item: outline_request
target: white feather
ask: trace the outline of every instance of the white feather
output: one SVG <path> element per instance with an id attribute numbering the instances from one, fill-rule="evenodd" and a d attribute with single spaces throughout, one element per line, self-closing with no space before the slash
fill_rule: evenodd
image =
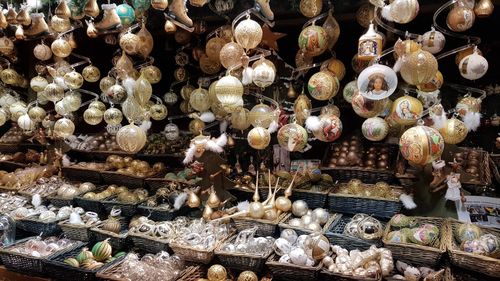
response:
<path id="1" fill-rule="evenodd" d="M 308 129 L 311 131 L 317 131 L 321 129 L 321 122 L 319 118 L 320 117 L 314 116 L 309 116 L 306 120 L 305 124 L 307 129 Z"/>
<path id="2" fill-rule="evenodd" d="M 215 116 L 211 111 L 207 111 L 200 114 L 199 119 L 205 123 L 209 123 L 214 121 L 215 120 Z"/>
<path id="3" fill-rule="evenodd" d="M 402 59 L 400 58 L 398 58 L 395 63 L 393 67 L 393 69 L 396 73 L 400 71 L 402 63 Z"/>
<path id="4" fill-rule="evenodd" d="M 227 135 L 224 133 L 220 135 L 215 141 L 216 144 L 222 148 L 223 147 L 227 144 L 227 139 L 228 141 Z"/>
<path id="5" fill-rule="evenodd" d="M 444 127 L 447 121 L 447 118 L 445 114 L 437 115 L 433 115 L 435 114 L 431 115 L 431 118 L 434 124 L 433 125 L 434 128 L 438 130 Z"/>
<path id="6" fill-rule="evenodd" d="M 207 150 L 218 153 L 222 153 L 223 152 L 223 148 L 218 145 L 217 145 L 216 141 L 212 140 L 210 140 L 206 142 L 205 147 Z"/>
<path id="7" fill-rule="evenodd" d="M 136 82 L 133 78 L 129 77 L 128 77 L 124 79 L 122 83 L 122 86 L 126 89 L 128 96 L 133 96 L 135 83 Z"/>
<path id="8" fill-rule="evenodd" d="M 413 199 L 413 197 L 407 194 L 401 194 L 400 196 L 400 200 L 406 209 L 415 209 L 417 206 Z"/>
<path id="9" fill-rule="evenodd" d="M 251 84 L 253 81 L 253 68 L 251 67 L 245 67 L 242 73 L 242 84 L 245 86 Z"/>
<path id="10" fill-rule="evenodd" d="M 184 192 L 180 194 L 179 194 L 175 200 L 174 204 L 174 208 L 175 210 L 179 210 L 185 203 L 187 199 L 188 195 L 188 194 Z"/>
<path id="11" fill-rule="evenodd" d="M 147 133 L 147 131 L 151 128 L 152 122 L 148 120 L 144 120 L 139 127 L 146 133 Z"/>
<path id="12" fill-rule="evenodd" d="M 196 149 L 195 145 L 190 145 L 190 146 L 185 152 L 185 157 L 182 163 L 186 165 L 192 162 L 194 158 L 194 155 L 196 151 Z"/>
<path id="13" fill-rule="evenodd" d="M 249 201 L 245 200 L 246 201 L 238 202 L 237 207 L 238 211 L 247 211 L 249 207 Z"/>
<path id="14" fill-rule="evenodd" d="M 63 167 L 67 167 L 71 165 L 71 161 L 69 156 L 66 154 L 64 154 L 62 158 L 62 163 Z"/>
<path id="15" fill-rule="evenodd" d="M 270 124 L 268 128 L 269 133 L 271 134 L 277 131 L 279 127 L 279 124 L 275 121 L 273 120 Z"/>
<path id="16" fill-rule="evenodd" d="M 394 21 L 390 13 L 390 10 L 391 6 L 389 5 L 387 5 L 383 7 L 381 11 L 382 17 L 387 20 L 392 22 Z"/>
<path id="17" fill-rule="evenodd" d="M 219 128 L 221 133 L 222 133 L 226 132 L 228 125 L 229 124 L 227 120 L 225 119 L 223 120 L 219 123 Z"/>
<path id="18" fill-rule="evenodd" d="M 477 129 L 480 125 L 480 121 L 481 115 L 480 113 L 468 112 L 467 112 L 463 118 L 463 123 L 464 121 L 465 125 L 469 131 L 476 131 Z"/>

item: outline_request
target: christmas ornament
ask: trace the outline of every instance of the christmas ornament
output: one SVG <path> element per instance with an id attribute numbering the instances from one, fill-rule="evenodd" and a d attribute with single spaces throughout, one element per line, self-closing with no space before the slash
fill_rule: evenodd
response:
<path id="1" fill-rule="evenodd" d="M 370 61 L 375 58 L 380 57 L 382 50 L 382 36 L 378 33 L 376 31 L 373 24 L 370 24 L 367 32 L 360 37 L 358 41 L 358 47 L 357 60 L 368 60 Z"/>
<path id="2" fill-rule="evenodd" d="M 92 65 L 88 65 L 90 66 L 86 66 L 82 71 L 82 75 L 86 82 L 97 82 L 100 78 L 100 70 L 96 67 Z"/>
<path id="3" fill-rule="evenodd" d="M 328 49 L 332 49 L 333 47 L 336 43 L 337 42 L 340 35 L 340 27 L 338 23 L 330 11 L 325 21 L 322 26 L 324 28 L 328 35 Z M 339 80 L 343 80 L 340 77 Z"/>
<path id="4" fill-rule="evenodd" d="M 270 86 L 274 81 L 276 74 L 276 69 L 273 63 L 270 61 L 262 57 L 262 58 L 257 61 L 252 65 L 253 71 L 252 80 L 254 84 L 262 88 L 264 88 Z"/>
<path id="5" fill-rule="evenodd" d="M 116 135 L 116 140 L 118 144 L 123 151 L 134 153 L 138 152 L 143 148 L 146 143 L 147 139 L 145 132 L 140 128 L 132 123 L 131 124 L 124 126 L 120 129 Z"/>
<path id="6" fill-rule="evenodd" d="M 211 75 L 215 74 L 219 72 L 221 68 L 221 65 L 219 61 L 218 60 L 209 58 L 207 55 L 202 55 L 199 60 L 201 70 L 205 73 Z"/>
<path id="7" fill-rule="evenodd" d="M 157 121 L 165 119 L 168 113 L 168 110 L 166 106 L 160 103 L 159 103 L 151 106 L 150 110 L 150 115 L 152 119 Z"/>
<path id="8" fill-rule="evenodd" d="M 456 111 L 461 117 L 465 117 L 468 113 L 479 113 L 481 109 L 481 100 L 470 96 L 460 99 L 456 106 Z"/>
<path id="9" fill-rule="evenodd" d="M 258 46 L 262 39 L 263 34 L 261 26 L 255 21 L 249 18 L 248 18 L 238 23 L 234 30 L 234 37 L 237 43 L 247 50 L 252 49 Z"/>
<path id="10" fill-rule="evenodd" d="M 397 23 L 404 24 L 408 23 L 414 19 L 417 15 L 419 10 L 419 4 L 417 0 L 394 0 L 387 5 L 382 8 L 382 16 L 389 21 L 393 21 Z"/>
<path id="11" fill-rule="evenodd" d="M 122 112 L 118 109 L 112 107 L 106 110 L 105 111 L 103 117 L 104 117 L 104 121 L 109 125 L 116 125 L 121 124 L 123 117 L 123 116 Z M 89 108 L 91 108 L 90 106 L 89 104 Z"/>
<path id="12" fill-rule="evenodd" d="M 327 50 L 328 46 L 328 35 L 322 27 L 314 25 L 309 26 L 302 30 L 299 36 L 298 40 L 298 44 L 301 51 L 306 55 L 312 57 L 321 55 L 325 51 Z"/>
<path id="13" fill-rule="evenodd" d="M 311 100 L 303 93 L 295 100 L 293 109 L 294 109 L 295 116 L 296 120 L 299 124 L 304 124 L 305 121 L 310 115 L 312 107 Z"/>
<path id="14" fill-rule="evenodd" d="M 251 124 L 249 120 L 249 110 L 242 107 L 238 107 L 231 115 L 231 125 L 233 129 L 239 130 L 243 131 L 250 127 Z"/>
<path id="15" fill-rule="evenodd" d="M 368 67 L 361 72 L 357 80 L 357 85 L 360 94 L 367 98 L 371 100 L 379 100 L 384 99 L 388 97 L 393 94 L 397 87 L 397 83 L 398 81 L 396 73 L 391 68 L 384 65 L 376 64 Z"/>
<path id="16" fill-rule="evenodd" d="M 417 119 L 420 118 L 423 111 L 423 106 L 421 102 L 417 99 L 413 97 L 409 96 L 404 96 L 395 100 L 392 107 L 391 112 L 391 119 L 395 122 L 402 125 L 411 125 L 416 123 Z"/>
<path id="17" fill-rule="evenodd" d="M 127 98 L 127 93 L 124 87 L 118 84 L 115 84 L 111 86 L 104 92 L 106 96 L 109 101 L 115 104 L 119 104 L 124 102 Z"/>
<path id="18" fill-rule="evenodd" d="M 97 2 L 97 0 L 88 0 L 85 5 L 84 8 L 84 14 L 90 17 L 95 18 L 98 16 L 100 11 Z"/>
<path id="19" fill-rule="evenodd" d="M 346 71 L 345 66 L 342 61 L 341 61 L 337 59 L 333 58 L 326 61 L 321 65 L 321 69 L 322 71 L 326 70 L 332 73 L 340 81 L 344 78 Z"/>
<path id="20" fill-rule="evenodd" d="M 174 92 L 170 91 L 165 94 L 163 98 L 166 104 L 169 105 L 173 105 L 178 102 L 178 97 Z"/>
<path id="21" fill-rule="evenodd" d="M 359 74 L 361 72 L 370 65 L 370 61 L 372 60 L 362 60 L 358 58 L 358 54 L 357 54 L 352 58 L 351 63 L 351 65 L 354 71 Z"/>
<path id="22" fill-rule="evenodd" d="M 30 86 L 32 90 L 36 92 L 40 92 L 43 91 L 48 84 L 48 81 L 43 77 L 39 75 L 37 75 L 30 80 Z"/>
<path id="23" fill-rule="evenodd" d="M 73 71 L 66 73 L 63 78 L 64 78 L 64 81 L 67 87 L 74 90 L 80 88 L 83 84 L 84 80 L 81 74 L 73 70 Z"/>
<path id="24" fill-rule="evenodd" d="M 45 95 L 48 100 L 54 102 L 54 103 L 60 100 L 64 97 L 64 89 L 60 86 L 54 83 L 51 83 L 47 85 L 44 90 Z"/>
<path id="25" fill-rule="evenodd" d="M 152 95 L 152 87 L 148 80 L 144 77 L 144 74 L 141 74 L 139 78 L 135 82 L 134 87 L 134 91 L 133 95 L 136 100 L 139 104 L 139 105 L 144 106 L 148 103 Z"/>
<path id="26" fill-rule="evenodd" d="M 189 131 L 194 134 L 197 135 L 199 134 L 203 131 L 205 127 L 205 123 L 199 119 L 193 119 L 189 124 Z"/>
<path id="27" fill-rule="evenodd" d="M 74 134 L 75 127 L 74 123 L 69 119 L 64 117 L 56 121 L 53 128 L 54 136 L 65 139 L 66 138 Z"/>
<path id="28" fill-rule="evenodd" d="M 212 38 L 207 42 L 205 49 L 206 55 L 210 58 L 214 60 L 219 60 L 220 62 L 220 57 L 219 57 L 221 50 L 227 42 L 225 40 L 217 36 Z"/>
<path id="29" fill-rule="evenodd" d="M 3 83 L 13 85 L 16 83 L 19 75 L 14 69 L 8 68 L 3 70 L 0 73 L 0 79 L 1 79 Z"/>
<path id="30" fill-rule="evenodd" d="M 457 144 L 463 141 L 467 136 L 468 130 L 466 126 L 463 122 L 456 118 L 452 118 L 447 120 L 443 127 L 438 130 L 441 134 L 446 144 Z"/>
<path id="31" fill-rule="evenodd" d="M 238 44 L 234 42 L 230 42 L 226 44 L 222 47 L 222 48 L 219 55 L 220 63 L 227 69 L 231 69 L 241 63 L 241 59 L 244 54 L 244 51 L 242 47 Z"/>
<path id="32" fill-rule="evenodd" d="M 24 114 L 20 116 L 17 121 L 18 126 L 25 131 L 30 131 L 34 130 L 35 126 L 35 124 L 28 114 Z"/>
<path id="33" fill-rule="evenodd" d="M 134 55 L 137 53 L 139 45 L 140 40 L 139 36 L 136 35 L 130 32 L 126 33 L 120 37 L 119 44 L 120 46 L 126 53 L 130 55 Z"/>
<path id="34" fill-rule="evenodd" d="M 313 124 L 314 130 L 309 127 L 306 120 L 306 125 L 312 132 L 315 137 L 319 140 L 325 142 L 332 142 L 338 139 L 342 133 L 343 127 L 342 123 L 338 116 L 331 113 L 323 113 L 318 117 L 319 124 Z"/>
<path id="35" fill-rule="evenodd" d="M 346 84 L 343 90 L 343 98 L 349 103 L 351 103 L 353 95 L 358 91 L 357 80 L 354 80 Z"/>
<path id="36" fill-rule="evenodd" d="M 494 9 L 494 5 L 491 0 L 479 0 L 478 2 L 477 0 L 474 8 L 474 12 L 477 17 L 481 18 L 488 17 L 493 13 Z"/>
<path id="37" fill-rule="evenodd" d="M 436 91 L 440 89 L 444 82 L 444 79 L 442 73 L 439 71 L 437 71 L 435 76 L 430 82 L 422 84 L 417 85 L 417 89 L 424 92 L 432 92 Z"/>
<path id="38" fill-rule="evenodd" d="M 100 89 L 103 93 L 107 91 L 110 87 L 116 84 L 116 80 L 112 77 L 108 76 L 102 78 L 99 84 Z"/>
<path id="39" fill-rule="evenodd" d="M 361 129 L 363 136 L 367 139 L 371 141 L 380 141 L 384 139 L 387 135 L 389 131 L 389 127 L 386 121 L 383 119 L 379 117 L 373 117 L 365 120 L 362 125 Z"/>
<path id="40" fill-rule="evenodd" d="M 258 281 L 259 279 L 257 275 L 254 272 L 250 271 L 244 271 L 240 273 L 237 279 L 237 281 Z"/>
<path id="41" fill-rule="evenodd" d="M 459 5 L 455 5 L 449 12 L 446 21 L 448 27 L 453 31 L 458 32 L 462 32 L 467 30 L 471 28 L 475 21 L 475 14 L 473 10 L 464 6 Z"/>
<path id="42" fill-rule="evenodd" d="M 0 52 L 5 55 L 11 55 L 14 51 L 14 43 L 8 37 L 4 36 L 0 38 Z"/>
<path id="43" fill-rule="evenodd" d="M 301 126 L 297 124 L 293 123 L 294 124 L 288 124 L 280 128 L 277 135 L 279 145 L 283 148 L 288 151 L 303 151 L 303 150 L 307 144 L 308 136 L 307 131 Z"/>
<path id="44" fill-rule="evenodd" d="M 51 45 L 51 50 L 54 55 L 58 57 L 64 58 L 70 55 L 72 51 L 71 44 L 70 46 L 69 42 L 61 38 L 57 38 L 59 39 L 54 40 Z"/>
<path id="45" fill-rule="evenodd" d="M 193 86 L 189 84 L 185 84 L 181 89 L 181 97 L 186 100 L 189 100 L 190 98 L 191 93 L 195 90 L 194 86 Z"/>
<path id="46" fill-rule="evenodd" d="M 168 0 L 151 0 L 151 5 L 154 9 L 163 11 L 164 10 L 168 7 Z"/>
<path id="47" fill-rule="evenodd" d="M 268 147 L 271 139 L 271 136 L 268 130 L 262 127 L 255 127 L 251 130 L 250 130 L 247 136 L 247 140 L 249 145 L 253 148 L 259 150 L 266 149 L 264 148 Z"/>
<path id="48" fill-rule="evenodd" d="M 127 26 L 131 25 L 135 20 L 135 13 L 133 7 L 125 3 L 122 4 L 118 5 L 116 8 L 116 12 L 120 20 L 122 25 Z"/>
<path id="49" fill-rule="evenodd" d="M 413 85 L 417 85 L 430 82 L 435 76 L 438 69 L 438 64 L 436 58 L 430 53 L 426 51 L 422 50 L 418 50 L 408 55 L 403 59 L 400 72 L 402 77 L 408 84 Z"/>
<path id="50" fill-rule="evenodd" d="M 142 26 L 138 33 L 136 34 L 139 38 L 140 39 L 138 47 L 138 54 L 143 57 L 142 58 L 146 59 L 150 54 L 153 50 L 154 42 L 153 38 L 149 31 L 147 30 L 145 21 L 143 21 Z"/>
<path id="51" fill-rule="evenodd" d="M 64 101 L 65 107 L 69 112 L 74 112 L 78 110 L 80 108 L 82 100 L 81 99 L 81 95 L 78 93 L 74 92 L 70 92 L 70 94 L 66 95 L 62 100 L 63 103 Z"/>
<path id="52" fill-rule="evenodd" d="M 207 277 L 209 281 L 225 281 L 227 277 L 227 273 L 226 269 L 223 266 L 216 264 L 214 265 L 213 265 L 209 268 L 207 273 Z"/>
<path id="53" fill-rule="evenodd" d="M 409 39 L 404 40 L 398 39 L 394 45 L 394 56 L 396 60 L 417 51 L 421 49 L 421 47 L 416 41 Z"/>
<path id="54" fill-rule="evenodd" d="M 422 49 L 429 52 L 433 54 L 436 54 L 443 50 L 444 47 L 446 42 L 446 38 L 445 37 L 441 32 L 437 31 L 433 28 L 432 27 L 431 31 L 426 32 L 422 37 Z"/>
<path id="55" fill-rule="evenodd" d="M 40 122 L 44 119 L 46 115 L 46 111 L 42 108 L 38 106 L 33 106 L 28 112 L 29 117 L 35 122 L 39 123 Z"/>
<path id="56" fill-rule="evenodd" d="M 221 103 L 223 107 L 226 112 L 231 113 L 235 111 L 239 107 L 243 105 L 243 101 L 242 97 L 244 91 L 243 86 L 239 80 L 235 77 L 230 75 L 226 75 L 226 76 L 220 79 L 214 87 L 214 89 L 217 98 Z"/>
<path id="57" fill-rule="evenodd" d="M 211 104 L 210 103 L 209 94 L 207 90 L 200 87 L 199 88 L 193 91 L 190 95 L 189 102 L 192 108 L 200 112 L 204 112 L 208 110 L 209 109 Z"/>
<path id="58" fill-rule="evenodd" d="M 166 125 L 163 131 L 164 134 L 167 140 L 173 141 L 178 139 L 179 137 L 179 130 L 178 126 L 172 123 L 170 123 Z"/>
<path id="59" fill-rule="evenodd" d="M 168 6 L 169 11 L 173 14 L 176 20 L 177 20 L 188 27 L 193 27 L 193 23 L 191 19 L 188 17 L 187 12 L 186 5 L 184 0 L 174 0 L 169 3 L 169 8 Z"/>
<path id="60" fill-rule="evenodd" d="M 332 75 L 330 72 L 324 71 L 319 72 L 312 75 L 308 82 L 308 90 L 312 97 L 318 100 L 328 100 L 334 97 L 337 93 L 340 85 L 339 81 L 336 76 Z"/>
<path id="61" fill-rule="evenodd" d="M 66 2 L 66 0 L 61 0 L 56 8 L 54 13 L 58 16 L 63 18 L 67 19 L 71 17 L 71 11 L 68 6 Z"/>
<path id="62" fill-rule="evenodd" d="M 459 64 L 459 68 L 461 76 L 469 80 L 476 80 L 484 76 L 488 69 L 488 61 L 481 55 L 476 51 L 473 53 L 465 57 L 461 60 Z"/>
<path id="63" fill-rule="evenodd" d="M 317 16 L 321 13 L 323 4 L 323 0 L 301 0 L 299 6 L 300 11 L 305 17 L 312 18 Z"/>
<path id="64" fill-rule="evenodd" d="M 260 127 L 267 128 L 270 126 L 271 122 L 275 121 L 277 117 L 273 109 L 271 108 L 267 105 L 261 103 L 256 105 L 251 109 L 251 110 L 248 115 L 248 121 L 255 127 Z"/>
<path id="65" fill-rule="evenodd" d="M 53 30 L 60 33 L 68 31 L 71 27 L 71 23 L 69 19 L 70 18 L 64 18 L 56 15 L 52 16 L 52 17 L 50 21 L 50 25 Z"/>
<path id="66" fill-rule="evenodd" d="M 421 125 L 418 125 L 405 131 L 401 137 L 399 143 L 402 156 L 407 160 L 413 164 L 422 166 L 432 162 L 433 161 L 440 158 L 444 148 L 444 142 L 443 138 L 437 130 L 433 128 Z"/>
<path id="67" fill-rule="evenodd" d="M 377 116 L 383 109 L 385 104 L 385 99 L 379 100 L 372 100 L 368 99 L 356 91 L 352 97 L 351 104 L 356 114 L 364 118 L 369 118 Z"/>
<path id="68" fill-rule="evenodd" d="M 261 42 L 261 46 L 262 45 L 272 50 L 278 51 L 278 45 L 277 40 L 278 40 L 288 35 L 284 33 L 274 32 L 271 30 L 268 24 L 264 24 L 262 27 L 263 34 Z"/>
<path id="69" fill-rule="evenodd" d="M 96 125 L 100 123 L 103 119 L 103 112 L 95 108 L 89 108 L 84 111 L 83 117 L 86 123 L 92 125 Z"/>

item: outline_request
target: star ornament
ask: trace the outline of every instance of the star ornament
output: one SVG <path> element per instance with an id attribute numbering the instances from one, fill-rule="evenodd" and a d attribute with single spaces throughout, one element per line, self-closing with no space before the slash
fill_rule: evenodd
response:
<path id="1" fill-rule="evenodd" d="M 261 45 L 262 45 L 276 51 L 278 50 L 278 46 L 277 41 L 278 40 L 286 36 L 288 34 L 276 32 L 273 32 L 267 24 L 262 25 L 263 36 L 261 41 Z"/>

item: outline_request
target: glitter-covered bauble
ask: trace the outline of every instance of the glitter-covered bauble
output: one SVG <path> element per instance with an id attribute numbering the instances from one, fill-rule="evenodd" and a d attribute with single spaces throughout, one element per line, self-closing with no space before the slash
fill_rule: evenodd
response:
<path id="1" fill-rule="evenodd" d="M 100 90 L 104 93 L 112 86 L 116 84 L 116 80 L 112 77 L 108 76 L 102 78 L 99 84 Z"/>
<path id="2" fill-rule="evenodd" d="M 52 56 L 52 52 L 50 47 L 42 43 L 35 46 L 34 50 L 33 48 L 33 53 L 36 58 L 43 61 L 49 60 Z"/>
<path id="3" fill-rule="evenodd" d="M 357 91 L 352 97 L 351 104 L 356 114 L 364 118 L 369 118 L 377 116 L 384 108 L 385 103 L 386 103 L 385 99 L 379 100 L 371 100 L 366 98 Z"/>
<path id="4" fill-rule="evenodd" d="M 243 84 L 235 77 L 230 75 L 226 75 L 218 81 L 214 88 L 215 93 L 217 98 L 221 103 L 223 107 L 226 112 L 231 113 L 235 111 L 239 107 L 243 106 L 243 101 L 242 97 L 244 92 Z"/>
<path id="5" fill-rule="evenodd" d="M 46 111 L 41 107 L 37 106 L 33 106 L 28 112 L 29 117 L 35 122 L 40 122 L 44 119 L 46 115 Z"/>
<path id="6" fill-rule="evenodd" d="M 82 75 L 86 82 L 97 82 L 100 78 L 100 69 L 92 65 L 88 65 L 90 66 L 86 66 L 82 71 Z"/>
<path id="7" fill-rule="evenodd" d="M 253 148 L 259 150 L 266 149 L 264 148 L 268 147 L 271 139 L 271 136 L 268 130 L 262 127 L 256 127 L 249 131 L 249 132 L 247 136 L 247 140 L 249 145 Z"/>
<path id="8" fill-rule="evenodd" d="M 123 51 L 124 50 L 128 55 L 133 55 L 137 54 L 140 41 L 140 39 L 137 35 L 130 32 L 126 33 L 120 37 L 119 44 Z"/>
<path id="9" fill-rule="evenodd" d="M 446 122 L 443 127 L 439 130 L 446 144 L 457 144 L 463 141 L 467 136 L 468 130 L 464 122 L 456 118 L 451 118 L 446 121 Z"/>
<path id="10" fill-rule="evenodd" d="M 60 100 L 64 97 L 64 89 L 60 86 L 54 83 L 51 83 L 47 85 L 44 90 L 45 95 L 48 100 L 54 102 L 54 103 Z"/>
<path id="11" fill-rule="evenodd" d="M 241 107 L 237 109 L 236 110 L 236 111 L 231 114 L 231 125 L 233 129 L 239 130 L 243 131 L 250 127 L 249 114 L 249 110 L 245 108 Z"/>
<path id="12" fill-rule="evenodd" d="M 254 84 L 262 88 L 268 87 L 274 82 L 276 74 L 276 69 L 274 64 L 270 61 L 266 59 L 261 58 L 252 65 L 253 71 L 252 80 Z"/>
<path id="13" fill-rule="evenodd" d="M 78 110 L 80 107 L 82 102 L 81 97 L 81 95 L 77 92 L 72 92 L 68 94 L 62 99 L 63 103 L 64 101 L 65 107 L 69 112 L 73 112 Z"/>
<path id="14" fill-rule="evenodd" d="M 108 109 L 104 112 L 104 121 L 109 125 L 116 125 L 121 124 L 121 123 L 123 119 L 123 115 L 121 111 L 118 109 L 113 107 Z"/>
<path id="15" fill-rule="evenodd" d="M 250 111 L 248 116 L 249 120 L 248 121 L 255 127 L 259 127 L 268 128 L 270 125 L 272 121 L 276 121 L 277 117 L 274 110 L 272 108 L 265 104 L 260 103 L 260 104 L 255 105 Z"/>
<path id="16" fill-rule="evenodd" d="M 152 119 L 157 121 L 165 119 L 168 113 L 168 110 L 166 106 L 160 103 L 159 104 L 155 104 L 150 107 L 149 112 L 150 110 L 150 115 Z"/>
<path id="17" fill-rule="evenodd" d="M 72 48 L 69 42 L 68 41 L 61 38 L 57 38 L 59 39 L 54 40 L 51 45 L 51 50 L 54 55 L 58 57 L 63 58 L 67 57 L 71 54 L 72 50 Z"/>
<path id="18" fill-rule="evenodd" d="M 435 76 L 438 69 L 438 64 L 436 58 L 430 53 L 426 51 L 422 50 L 418 50 L 406 56 L 405 57 L 402 62 L 400 72 L 402 77 L 408 84 L 413 85 L 417 85 L 430 82 Z"/>
<path id="19" fill-rule="evenodd" d="M 386 121 L 383 119 L 379 117 L 373 117 L 365 120 L 362 125 L 361 129 L 363 136 L 367 139 L 371 141 L 380 141 L 384 139 L 387 135 L 389 131 L 389 127 Z"/>
<path id="20" fill-rule="evenodd" d="M 255 273 L 251 271 L 244 271 L 242 272 L 241 272 L 237 279 L 237 281 L 258 281 L 259 279 L 256 273 Z"/>
<path id="21" fill-rule="evenodd" d="M 140 72 L 151 84 L 155 84 L 159 82 L 161 80 L 162 76 L 161 70 L 157 67 L 153 65 L 151 65 L 141 69 Z"/>
<path id="22" fill-rule="evenodd" d="M 79 73 L 75 71 L 72 71 L 67 73 L 63 76 L 64 80 L 64 81 L 67 87 L 74 90 L 74 89 L 78 89 L 82 86 L 84 81 L 83 76 Z"/>
<path id="23" fill-rule="evenodd" d="M 225 268 L 222 265 L 216 264 L 210 267 L 207 272 L 207 277 L 209 281 L 225 281 L 227 277 L 227 272 Z"/>
<path id="24" fill-rule="evenodd" d="M 88 124 L 92 125 L 96 125 L 102 122 L 103 118 L 103 112 L 95 108 L 89 108 L 85 110 L 83 115 L 84 121 Z"/>
<path id="25" fill-rule="evenodd" d="M 178 126 L 172 123 L 170 123 L 166 125 L 163 132 L 167 140 L 173 141 L 178 139 L 180 134 Z"/>
<path id="26" fill-rule="evenodd" d="M 459 69 L 461 76 L 469 80 L 475 80 L 479 79 L 485 75 L 487 71 L 489 66 L 488 61 L 481 55 L 477 51 L 472 54 L 467 56 L 460 61 L 459 65 Z"/>
<path id="27" fill-rule="evenodd" d="M 114 84 L 106 90 L 105 94 L 106 94 L 107 99 L 111 102 L 115 104 L 119 104 L 123 102 L 127 99 L 127 93 L 124 87 L 118 84 Z"/>
<path id="28" fill-rule="evenodd" d="M 67 118 L 61 118 L 55 122 L 53 130 L 54 134 L 54 136 L 61 138 L 66 138 L 72 135 L 73 135 L 75 128 L 74 122 Z"/>
<path id="29" fill-rule="evenodd" d="M 32 90 L 36 92 L 40 92 L 43 91 L 48 84 L 48 81 L 43 77 L 39 75 L 37 75 L 30 80 L 30 86 Z"/>
<path id="30" fill-rule="evenodd" d="M 142 106 L 144 107 L 149 101 L 152 95 L 152 87 L 148 80 L 144 77 L 143 73 L 135 82 L 134 87 L 134 91 L 133 95 L 138 103 Z"/>
<path id="31" fill-rule="evenodd" d="M 322 54 L 328 47 L 328 35 L 322 27 L 314 25 L 311 25 L 302 30 L 299 36 L 298 40 L 298 44 L 301 51 L 305 54 L 309 56 L 318 56 Z"/>
<path id="32" fill-rule="evenodd" d="M 423 107 L 422 103 L 418 99 L 411 96 L 402 96 L 394 101 L 392 106 L 391 113 L 391 119 L 395 122 L 402 125 L 410 125 L 415 124 L 417 120 L 421 117 L 423 111 Z"/>
<path id="33" fill-rule="evenodd" d="M 287 124 L 281 127 L 278 132 L 277 136 L 279 145 L 283 148 L 288 151 L 302 151 L 307 144 L 308 136 L 307 131 L 301 126 L 297 124 L 293 123 L 291 124 Z"/>
<path id="34" fill-rule="evenodd" d="M 320 128 L 312 131 L 313 135 L 319 140 L 325 142 L 332 142 L 338 139 L 341 135 L 343 128 L 342 121 L 335 115 L 331 113 L 327 114 L 323 114 L 319 116 Z"/>
<path id="35" fill-rule="evenodd" d="M 3 69 L 0 73 L 0 78 L 4 84 L 13 85 L 18 81 L 18 77 L 19 75 L 14 69 L 8 68 L 7 69 Z"/>
<path id="36" fill-rule="evenodd" d="M 433 29 L 432 30 L 425 33 L 422 37 L 422 49 L 429 52 L 433 54 L 436 54 L 443 50 L 444 46 L 445 46 L 446 40 L 445 36 L 440 32 Z"/>
<path id="37" fill-rule="evenodd" d="M 136 153 L 142 149 L 146 143 L 147 139 L 145 132 L 141 128 L 137 126 L 132 123 L 128 125 L 124 126 L 117 132 L 116 136 L 116 140 L 118 144 L 122 150 L 127 152 Z"/>
<path id="38" fill-rule="evenodd" d="M 121 4 L 116 7 L 116 12 L 118 15 L 122 24 L 126 26 L 130 25 L 134 22 L 135 18 L 135 13 L 133 7 L 125 3 Z"/>
<path id="39" fill-rule="evenodd" d="M 190 96 L 189 101 L 190 104 L 193 109 L 199 111 L 199 112 L 203 112 L 207 111 L 210 107 L 210 104 L 209 95 L 207 90 L 200 87 L 199 88 L 193 91 Z"/>
<path id="40" fill-rule="evenodd" d="M 106 107 L 104 103 L 98 100 L 96 100 L 92 101 L 89 105 L 88 108 L 95 108 L 101 111 L 105 111 L 106 109 Z"/>
<path id="41" fill-rule="evenodd" d="M 69 19 L 70 18 L 63 18 L 59 16 L 55 15 L 51 17 L 50 23 L 50 27 L 55 31 L 61 33 L 67 31 L 71 28 L 71 23 Z"/>
<path id="42" fill-rule="evenodd" d="M 461 5 L 457 5 L 449 11 L 446 21 L 448 27 L 453 31 L 457 32 L 461 32 L 465 31 L 469 29 L 474 25 L 475 19 L 475 14 L 473 10 Z"/>
<path id="43" fill-rule="evenodd" d="M 4 36 L 0 38 L 0 53 L 4 54 L 5 55 L 10 55 L 13 53 L 14 49 L 14 44 L 12 40 L 5 36 Z"/>
<path id="44" fill-rule="evenodd" d="M 221 63 L 226 69 L 230 69 L 234 67 L 242 62 L 242 59 L 241 59 L 244 54 L 244 49 L 238 44 L 234 42 L 229 42 L 224 45 L 220 51 L 219 58 L 219 59 Z"/>
<path id="45" fill-rule="evenodd" d="M 163 97 L 164 102 L 168 105 L 174 105 L 178 100 L 178 96 L 172 91 L 168 91 Z"/>
<path id="46" fill-rule="evenodd" d="M 404 158 L 413 164 L 422 166 L 430 163 L 435 160 L 440 158 L 444 148 L 444 140 L 440 133 L 435 129 L 430 127 L 419 125 L 406 130 L 401 137 L 399 143 L 401 153 Z"/>
<path id="47" fill-rule="evenodd" d="M 439 71 L 437 71 L 435 76 L 430 82 L 422 84 L 417 85 L 418 90 L 425 92 L 433 92 L 440 89 L 444 82 L 444 79 L 442 73 Z"/>
<path id="48" fill-rule="evenodd" d="M 238 23 L 234 31 L 234 37 L 239 45 L 246 49 L 252 49 L 258 46 L 262 40 L 263 32 L 261 26 L 255 21 L 249 18 Z"/>
<path id="49" fill-rule="evenodd" d="M 308 82 L 308 90 L 312 97 L 318 100 L 328 100 L 334 97 L 338 93 L 339 87 L 339 81 L 334 75 L 329 72 L 325 71 L 320 71 L 311 76 Z"/>

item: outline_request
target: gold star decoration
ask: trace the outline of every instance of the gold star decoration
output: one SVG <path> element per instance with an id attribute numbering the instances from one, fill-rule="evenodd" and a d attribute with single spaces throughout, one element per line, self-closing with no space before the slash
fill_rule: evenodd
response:
<path id="1" fill-rule="evenodd" d="M 262 45 L 276 51 L 278 50 L 278 46 L 277 41 L 278 40 L 286 36 L 288 34 L 276 32 L 273 32 L 267 24 L 262 25 L 263 36 L 261 41 L 261 45 Z"/>

